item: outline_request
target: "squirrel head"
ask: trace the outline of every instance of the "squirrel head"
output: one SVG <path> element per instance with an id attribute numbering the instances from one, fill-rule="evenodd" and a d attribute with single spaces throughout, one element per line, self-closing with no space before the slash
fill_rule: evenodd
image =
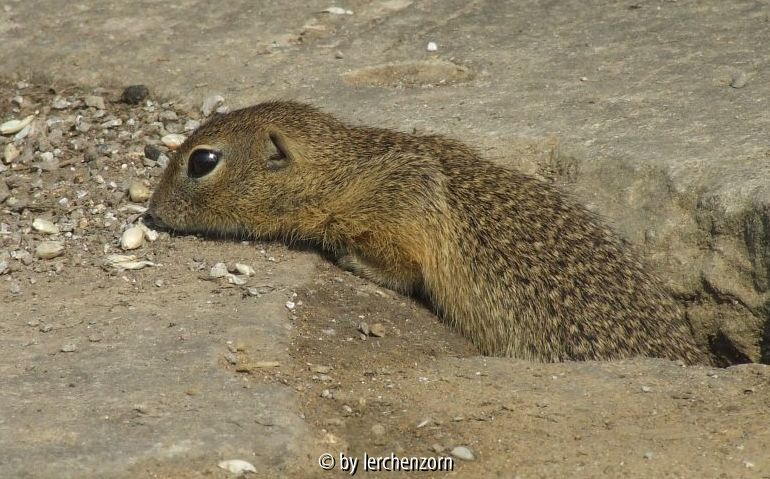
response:
<path id="1" fill-rule="evenodd" d="M 293 211 L 307 200 L 307 185 L 303 178 L 303 146 L 284 131 L 277 113 L 287 109 L 276 108 L 277 103 L 269 103 L 216 116 L 200 127 L 182 144 L 167 166 L 151 199 L 148 211 L 156 224 L 178 231 L 223 235 L 241 235 L 270 236 L 284 233 Z M 288 105 L 294 108 L 304 107 L 293 103 Z"/>

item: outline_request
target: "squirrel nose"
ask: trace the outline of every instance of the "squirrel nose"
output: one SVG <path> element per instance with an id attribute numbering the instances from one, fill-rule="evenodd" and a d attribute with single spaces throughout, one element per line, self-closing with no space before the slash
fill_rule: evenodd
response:
<path id="1" fill-rule="evenodd" d="M 149 226 L 164 229 L 168 226 L 161 220 L 157 214 L 153 209 L 151 204 L 149 209 L 145 212 L 143 218 L 143 222 Z"/>

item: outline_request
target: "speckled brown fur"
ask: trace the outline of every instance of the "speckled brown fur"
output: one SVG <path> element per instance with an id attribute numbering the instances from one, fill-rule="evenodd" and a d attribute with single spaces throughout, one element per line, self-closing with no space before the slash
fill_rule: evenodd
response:
<path id="1" fill-rule="evenodd" d="M 625 358 L 640 355 L 700 362 L 705 358 L 694 344 L 687 324 L 671 297 L 646 269 L 595 216 L 543 181 L 492 164 L 460 142 L 438 136 L 419 136 L 380 129 L 350 126 L 307 105 L 290 102 L 269 102 L 215 117 L 191 134 L 169 165 L 151 201 L 151 214 L 160 222 L 175 230 L 311 241 L 337 256 L 342 266 L 386 286 L 407 293 L 424 293 L 444 319 L 472 340 L 483 354 L 547 361 Z M 197 180 L 187 177 L 188 154 L 202 143 L 222 152 L 222 160 L 213 172 Z M 275 170 L 266 167 L 269 158 L 283 158 L 285 167 Z"/>

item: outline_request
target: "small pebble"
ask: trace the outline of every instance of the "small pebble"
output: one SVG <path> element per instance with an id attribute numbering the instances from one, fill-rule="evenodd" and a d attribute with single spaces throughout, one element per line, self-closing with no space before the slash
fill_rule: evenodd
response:
<path id="1" fill-rule="evenodd" d="M 243 474 L 249 472 L 253 473 L 257 473 L 257 470 L 254 465 L 246 461 L 237 459 L 229 460 L 222 461 L 218 463 L 218 467 L 227 471 L 234 474 Z"/>
<path id="2" fill-rule="evenodd" d="M 652 391 L 652 388 L 648 386 L 641 386 L 641 391 L 647 393 Z"/>
<path id="3" fill-rule="evenodd" d="M 0 134 L 6 135 L 13 134 L 17 133 L 21 131 L 31 123 L 34 117 L 32 114 L 21 120 L 11 120 L 0 124 Z"/>
<path id="4" fill-rule="evenodd" d="M 60 348 L 61 353 L 62 352 L 73 352 L 77 351 L 77 345 L 72 343 L 69 343 L 64 345 Z"/>
<path id="5" fill-rule="evenodd" d="M 62 110 L 69 108 L 69 107 L 73 105 L 65 99 L 60 97 L 56 97 L 52 102 L 52 105 L 51 105 L 53 109 Z"/>
<path id="6" fill-rule="evenodd" d="M 255 361 L 257 362 L 250 363 L 249 366 L 254 369 L 272 368 L 281 366 L 280 365 L 280 363 L 276 361 Z"/>
<path id="7" fill-rule="evenodd" d="M 143 214 L 147 211 L 147 207 L 140 205 L 131 203 L 120 207 L 118 211 L 134 214 Z"/>
<path id="8" fill-rule="evenodd" d="M 224 277 L 228 274 L 228 270 L 226 264 L 221 262 L 218 262 L 212 266 L 209 272 L 209 277 L 214 278 L 220 278 Z"/>
<path id="9" fill-rule="evenodd" d="M 166 111 L 162 111 L 159 115 L 159 119 L 162 121 L 174 121 L 178 120 L 178 116 L 176 112 L 172 110 L 164 110 Z"/>
<path id="10" fill-rule="evenodd" d="M 475 457 L 471 449 L 465 446 L 457 446 L 451 450 L 450 454 L 455 457 L 462 460 L 467 461 L 474 461 Z"/>
<path id="11" fill-rule="evenodd" d="M 382 436 L 384 435 L 386 431 L 384 427 L 380 424 L 376 424 L 371 427 L 371 431 L 373 435 L 378 436 Z"/>
<path id="12" fill-rule="evenodd" d="M 327 374 L 333 369 L 329 366 L 319 365 L 315 365 L 310 368 L 311 372 L 322 374 Z"/>
<path id="13" fill-rule="evenodd" d="M 216 110 L 219 106 L 223 104 L 225 100 L 221 95 L 213 95 L 206 98 L 203 103 L 200 110 L 203 116 L 206 117 Z"/>
<path id="14" fill-rule="evenodd" d="M 156 145 L 147 144 L 144 148 L 144 154 L 146 158 L 154 161 L 158 160 L 162 152 Z"/>
<path id="15" fill-rule="evenodd" d="M 121 236 L 120 245 L 123 250 L 131 250 L 139 248 L 143 244 L 144 240 L 144 231 L 139 227 L 135 226 L 129 228 L 125 230 Z"/>
<path id="16" fill-rule="evenodd" d="M 743 72 L 739 72 L 734 75 L 730 84 L 731 88 L 739 89 L 745 87 L 748 81 L 748 76 Z"/>
<path id="17" fill-rule="evenodd" d="M 133 202 L 140 203 L 146 202 L 150 198 L 151 194 L 150 189 L 141 182 L 135 181 L 130 184 L 129 189 L 129 197 Z"/>
<path id="18" fill-rule="evenodd" d="M 375 323 L 369 326 L 369 335 L 370 335 L 374 337 L 384 337 L 386 334 L 385 326 L 381 323 Z"/>
<path id="19" fill-rule="evenodd" d="M 32 131 L 33 126 L 31 124 L 26 126 L 13 137 L 14 141 L 19 141 L 27 137 Z"/>
<path id="20" fill-rule="evenodd" d="M 239 274 L 247 276 L 252 276 L 256 275 L 254 270 L 251 266 L 239 263 L 235 263 L 234 268 Z"/>
<path id="21" fill-rule="evenodd" d="M 424 427 L 432 422 L 432 420 L 430 417 L 419 422 L 416 427 L 417 429 Z"/>
<path id="22" fill-rule="evenodd" d="M 325 9 L 321 12 L 337 15 L 353 15 L 353 11 L 349 10 L 339 7 L 334 6 Z"/>
<path id="23" fill-rule="evenodd" d="M 105 265 L 120 270 L 138 270 L 148 266 L 158 266 L 154 263 L 146 260 L 138 260 L 135 255 L 124 255 L 114 254 L 112 255 L 108 255 L 105 259 Z"/>
<path id="24" fill-rule="evenodd" d="M 125 88 L 121 96 L 121 100 L 125 103 L 135 105 L 140 103 L 146 99 L 149 95 L 149 89 L 144 85 L 133 85 Z"/>
<path id="25" fill-rule="evenodd" d="M 20 152 L 16 146 L 12 143 L 8 143 L 4 149 L 3 160 L 6 164 L 10 164 L 16 160 L 20 157 Z"/>
<path id="26" fill-rule="evenodd" d="M 168 134 L 161 138 L 162 143 L 170 149 L 173 150 L 177 149 L 185 140 L 185 136 L 180 134 Z"/>
<path id="27" fill-rule="evenodd" d="M 100 96 L 93 95 L 89 95 L 84 98 L 84 102 L 86 106 L 96 108 L 100 110 L 104 110 L 105 108 L 104 98 Z"/>
<path id="28" fill-rule="evenodd" d="M 121 126 L 123 123 L 121 119 L 113 119 L 106 121 L 101 124 L 101 127 L 105 129 L 113 128 L 119 126 Z"/>
<path id="29" fill-rule="evenodd" d="M 86 133 L 87 132 L 92 128 L 92 124 L 86 121 L 77 121 L 76 124 L 76 130 L 82 133 Z"/>
<path id="30" fill-rule="evenodd" d="M 36 218 L 32 224 L 33 229 L 39 232 L 47 234 L 59 234 L 59 228 L 55 224 L 48 220 L 40 218 Z"/>
<path id="31" fill-rule="evenodd" d="M 247 277 L 240 276 L 229 273 L 228 272 L 225 276 L 225 277 L 229 284 L 240 285 L 238 286 L 243 285 L 247 283 L 248 281 Z"/>
<path id="32" fill-rule="evenodd" d="M 437 51 L 438 48 L 436 43 L 434 42 L 428 42 L 426 49 L 430 52 L 434 52 Z"/>
<path id="33" fill-rule="evenodd" d="M 146 240 L 152 242 L 156 241 L 159 237 L 159 233 L 156 231 L 151 229 L 142 223 L 139 223 L 137 227 L 141 228 L 144 234 Z"/>
<path id="34" fill-rule="evenodd" d="M 59 241 L 42 241 L 36 248 L 36 254 L 39 258 L 44 259 L 51 259 L 60 256 L 64 251 L 64 244 Z"/>
<path id="35" fill-rule="evenodd" d="M 185 122 L 183 129 L 188 132 L 196 130 L 200 125 L 200 121 L 191 119 Z"/>
<path id="36" fill-rule="evenodd" d="M 358 324 L 357 329 L 357 330 L 365 336 L 369 336 L 370 334 L 370 330 L 369 326 L 366 322 L 362 322 Z"/>
<path id="37" fill-rule="evenodd" d="M 287 301 L 285 304 L 286 308 L 293 311 L 296 306 L 295 302 L 291 301 Z"/>
<path id="38" fill-rule="evenodd" d="M 32 263 L 34 259 L 32 255 L 28 251 L 22 250 L 18 250 L 11 253 L 11 256 L 21 262 L 27 266 Z"/>
<path id="39" fill-rule="evenodd" d="M 232 352 L 228 352 L 224 354 L 224 357 L 227 362 L 232 365 L 236 365 L 238 361 L 237 360 L 237 356 Z"/>
<path id="40" fill-rule="evenodd" d="M 157 159 L 157 163 L 160 168 L 165 168 L 169 162 L 169 158 L 165 154 L 161 154 Z"/>
<path id="41" fill-rule="evenodd" d="M 654 455 L 653 452 L 649 451 L 648 451 L 644 453 L 643 457 L 648 460 L 650 460 L 652 459 Z"/>

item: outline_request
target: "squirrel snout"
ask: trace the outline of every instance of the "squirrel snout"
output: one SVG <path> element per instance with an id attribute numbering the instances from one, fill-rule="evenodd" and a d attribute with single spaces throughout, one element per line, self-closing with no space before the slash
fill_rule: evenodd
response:
<path id="1" fill-rule="evenodd" d="M 166 229 L 167 225 L 155 214 L 150 209 L 143 215 L 143 221 L 147 224 L 157 228 Z"/>
<path id="2" fill-rule="evenodd" d="M 159 228 L 164 229 L 168 229 L 168 224 L 164 223 L 157 211 L 157 205 L 151 200 L 148 208 L 143 217 L 143 221 L 147 224 Z"/>

